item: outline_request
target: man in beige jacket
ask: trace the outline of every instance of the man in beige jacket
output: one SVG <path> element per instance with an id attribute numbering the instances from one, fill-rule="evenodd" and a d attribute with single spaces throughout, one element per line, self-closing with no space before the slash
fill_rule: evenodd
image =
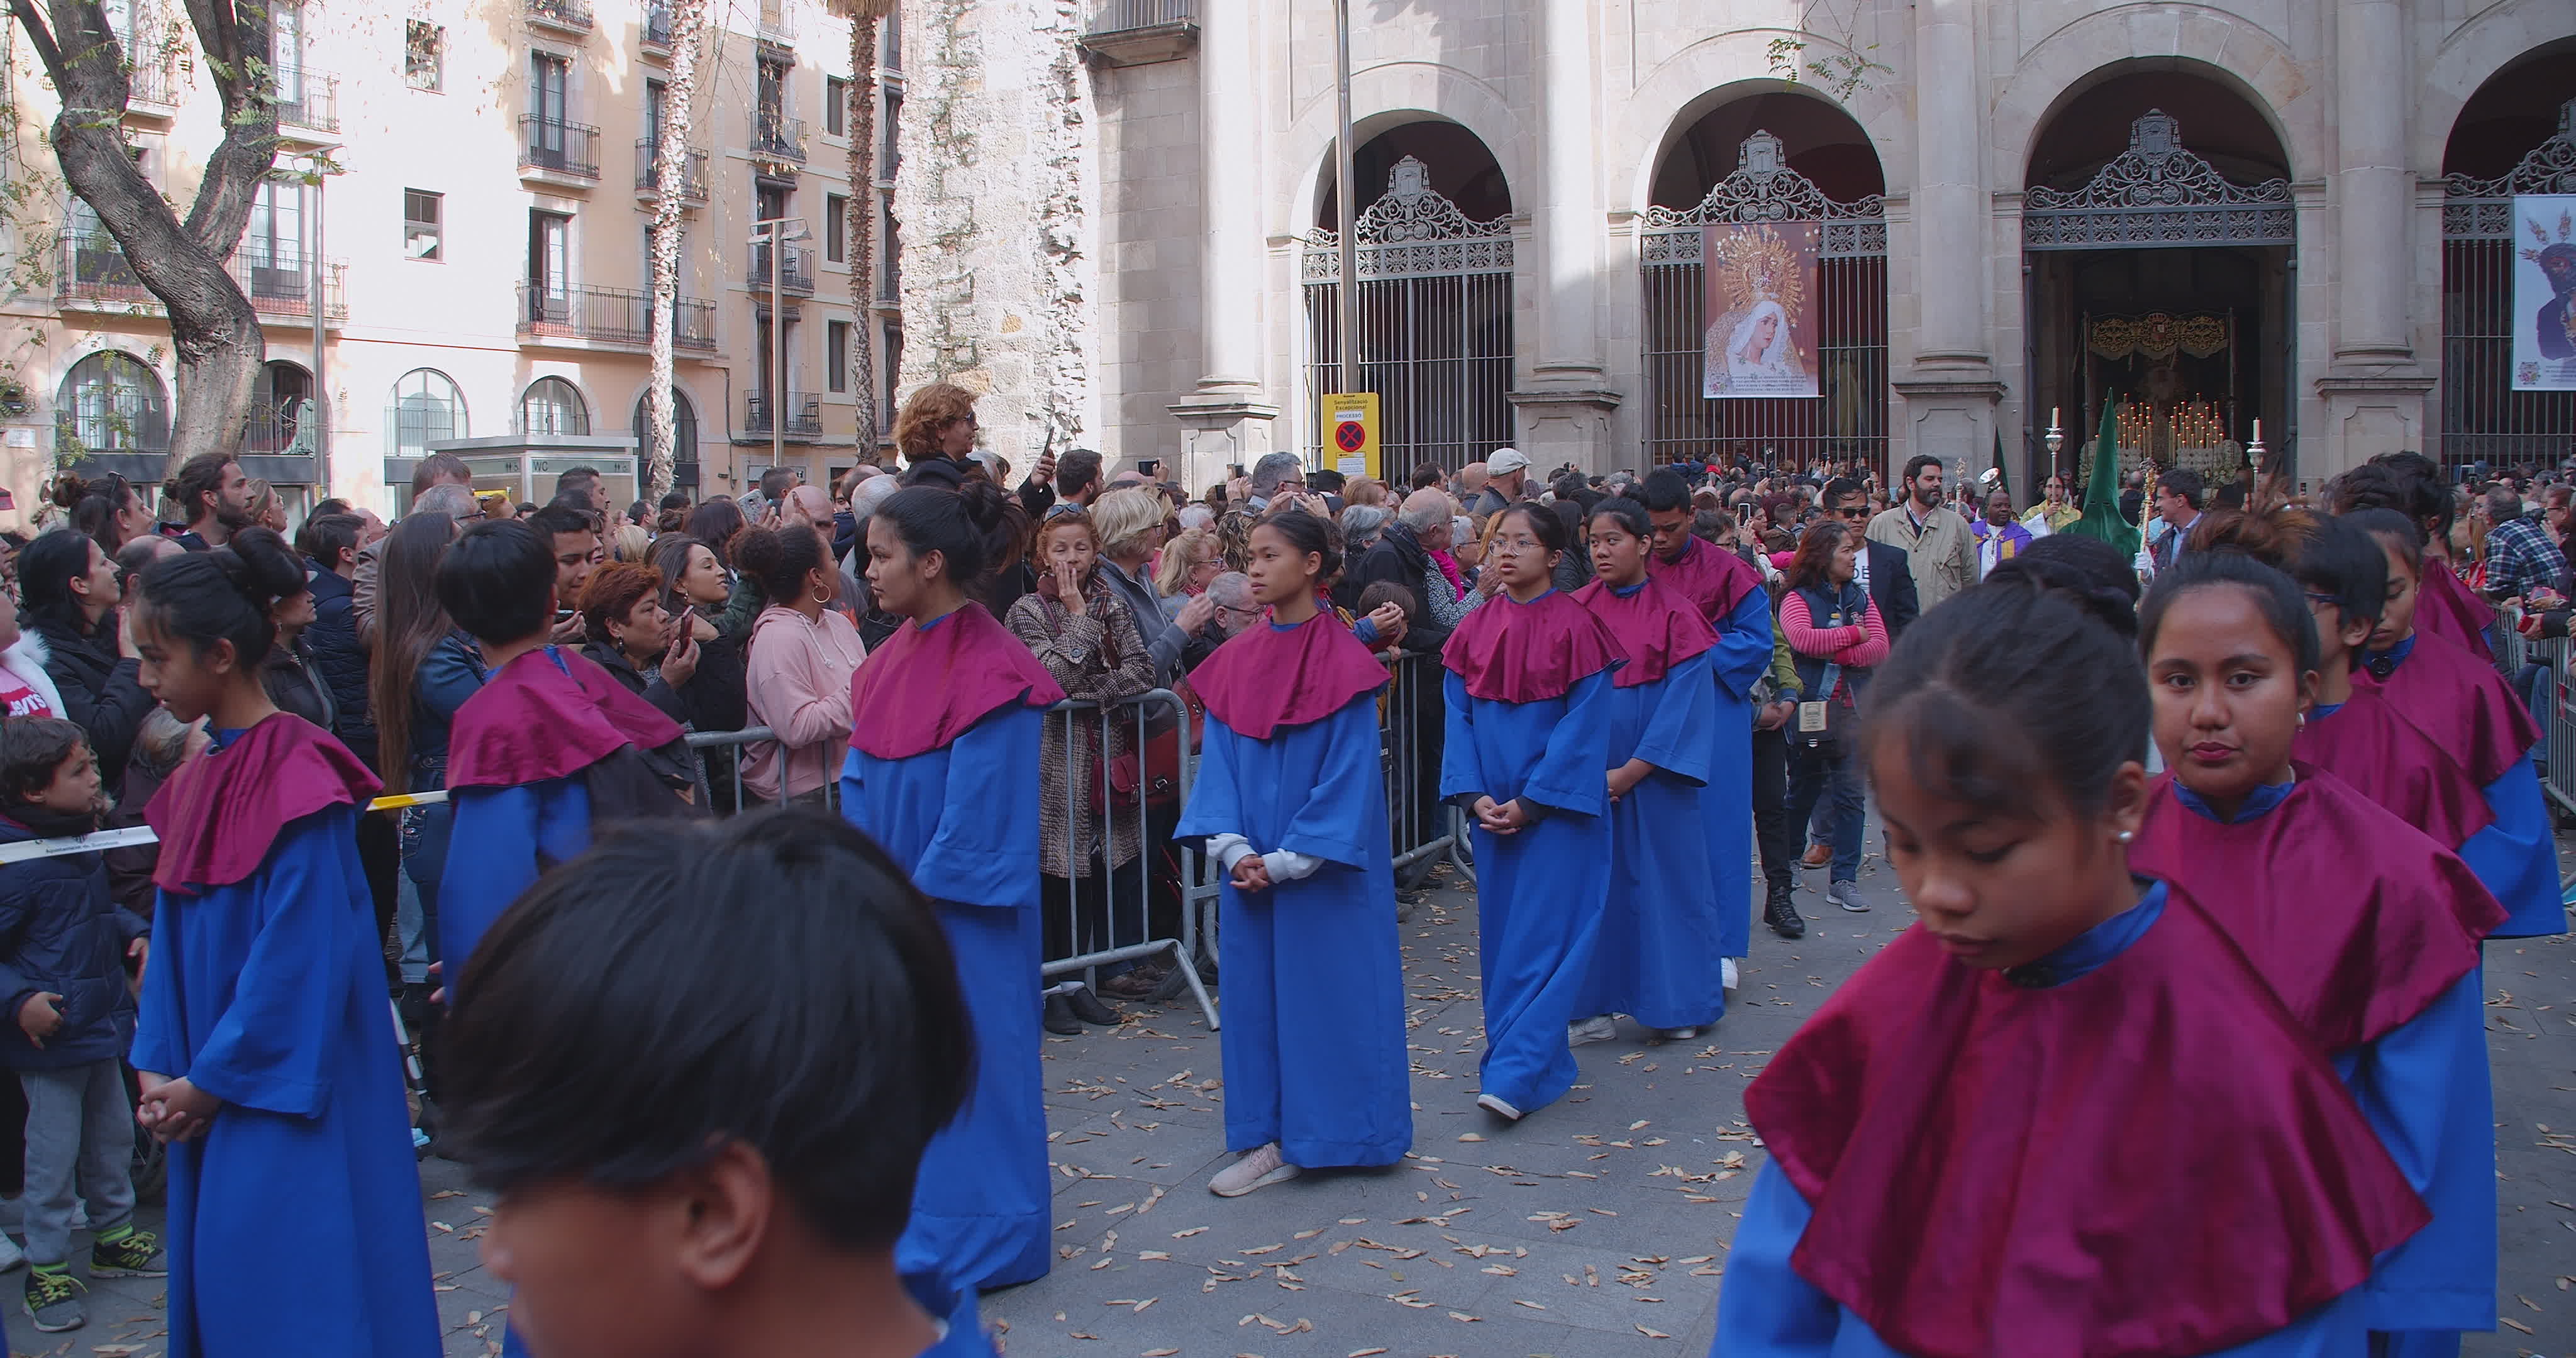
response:
<path id="1" fill-rule="evenodd" d="M 1905 464 L 1904 499 L 1872 519 L 1866 534 L 1870 540 L 1895 546 L 1907 552 L 1921 608 L 1926 612 L 1976 580 L 1974 538 L 1968 521 L 1941 503 L 1943 475 L 1939 458 L 1918 453 Z"/>

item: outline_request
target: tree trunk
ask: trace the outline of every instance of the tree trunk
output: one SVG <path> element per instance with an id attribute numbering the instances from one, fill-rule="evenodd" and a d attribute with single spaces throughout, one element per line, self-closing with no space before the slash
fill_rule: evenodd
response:
<path id="1" fill-rule="evenodd" d="M 857 0 L 851 10 L 851 54 L 849 182 L 852 186 L 851 213 L 842 225 L 847 237 L 856 334 L 851 354 L 851 379 L 856 398 L 856 432 L 859 461 L 876 460 L 880 413 L 875 404 L 874 350 L 877 327 L 874 316 L 873 280 L 880 199 L 877 189 L 878 22 L 894 9 L 894 0 Z"/>
<path id="2" fill-rule="evenodd" d="M 51 0 L 41 12 L 34 0 L 8 0 L 63 102 L 49 135 L 68 187 L 89 205 L 124 252 L 127 265 L 168 311 L 178 375 L 168 466 L 205 452 L 239 453 L 265 344 L 257 313 L 225 266 L 247 223 L 258 187 L 274 165 L 277 123 L 270 70 L 271 31 L 265 7 L 255 4 L 236 9 L 221 0 L 188 0 L 187 10 L 220 95 L 226 134 L 208 160 L 190 215 L 182 222 L 129 156 L 119 128 L 130 93 L 127 61 L 99 0 Z"/>
<path id="3" fill-rule="evenodd" d="M 674 337 L 688 146 L 698 82 L 697 60 L 709 16 L 709 0 L 672 0 L 672 78 L 664 99 L 664 118 L 654 153 L 656 173 L 651 268 L 651 375 L 647 398 L 649 455 L 643 468 L 646 502 L 655 504 L 672 489 L 675 461 Z"/>

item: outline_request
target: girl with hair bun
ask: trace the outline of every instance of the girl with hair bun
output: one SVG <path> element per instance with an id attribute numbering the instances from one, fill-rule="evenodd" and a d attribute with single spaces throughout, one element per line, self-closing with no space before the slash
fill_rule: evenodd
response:
<path id="1" fill-rule="evenodd" d="M 2497 1261 L 2495 1154 L 2478 945 L 2505 915 L 2460 857 L 2333 774 L 2294 758 L 2318 686 L 2319 624 L 2298 582 L 2239 551 L 2191 552 L 2157 580 L 2139 620 L 2154 707 L 2154 736 L 2172 772 L 2151 786 L 2131 865 L 2213 905 L 2213 915 L 2337 1069 L 2431 1218 L 2422 1231 L 2377 1262 L 2365 1287 L 2368 1328 L 2405 1338 L 2374 1353 L 2457 1352 L 2458 1331 L 2493 1325 Z"/>
<path id="2" fill-rule="evenodd" d="M 1551 583 L 1571 536 L 1550 506 L 1521 504 L 1499 512 L 1490 526 L 1486 565 L 1503 592 L 1463 620 L 1444 648 L 1445 733 L 1439 795 L 1462 806 L 1474 819 L 1487 1049 L 1481 1061 L 1478 1105 L 1512 1122 L 1561 1098 L 1579 1074 L 1568 1041 L 1569 1024 L 1587 987 L 1608 890 L 1608 875 L 1600 870 L 1611 844 L 1605 771 L 1610 767 L 1609 723 L 1604 719 L 1611 670 L 1621 663 L 1617 641 L 1597 617 Z"/>
<path id="3" fill-rule="evenodd" d="M 1293 510 L 1260 522 L 1250 535 L 1252 597 L 1271 614 L 1224 643 L 1191 676 L 1209 715 L 1196 778 L 1175 834 L 1203 841 L 1224 872 L 1219 939 L 1228 988 L 1224 1058 L 1226 1148 L 1241 1157 L 1211 1178 L 1210 1192 L 1234 1198 L 1315 1168 L 1395 1164 L 1413 1143 L 1403 986 L 1376 701 L 1388 674 L 1318 595 L 1341 563 L 1324 518 Z"/>
<path id="4" fill-rule="evenodd" d="M 959 491 L 914 485 L 884 500 L 868 518 L 865 575 L 881 609 L 903 620 L 893 637 L 859 665 L 849 685 L 850 734 L 840 773 L 841 815 L 876 840 L 934 904 L 948 939 L 974 1029 L 975 1084 L 963 1111 L 933 1139 L 921 1163 L 908 1225 L 896 1248 L 898 1271 L 970 1292 L 1043 1277 L 1053 1256 L 1038 1013 L 1028 989 L 1041 970 L 1039 758 L 1043 710 L 1064 697 L 1063 689 L 1036 656 L 971 596 L 1008 526 L 1001 490 L 972 480 Z"/>
<path id="5" fill-rule="evenodd" d="M 2144 753 L 2155 708 L 2114 601 L 2007 578 L 1969 589 L 1915 621 L 1879 670 L 1855 743 L 1887 822 L 1889 860 L 1918 919 L 1868 962 L 1783 1046 L 1745 1093 L 1748 1118 L 1771 1155 L 1755 1179 L 1729 1256 L 1713 1351 L 1739 1358 L 2022 1353 L 2271 1358 L 2366 1351 L 2373 1260 L 2420 1231 L 2428 1213 L 2317 1045 L 2251 962 L 2184 883 L 2140 879 L 2131 854 L 2150 800 Z"/>
<path id="6" fill-rule="evenodd" d="M 260 676 L 276 634 L 275 605 L 306 587 L 299 564 L 258 540 L 153 564 L 134 623 L 142 683 L 183 723 L 206 718 L 213 743 L 170 775 L 145 812 L 160 841 L 152 938 L 131 1057 L 140 1081 L 139 1124 L 169 1146 L 168 1325 L 172 1353 L 365 1353 L 377 1358 L 436 1358 L 441 1341 L 419 1221 L 420 1190 L 369 888 L 357 853 L 357 822 L 378 780 L 327 732 L 274 706 Z M 311 1210 L 238 1210 L 244 1204 L 313 1204 Z"/>
<path id="7" fill-rule="evenodd" d="M 113 558 L 125 543 L 150 531 L 153 523 L 150 504 L 119 474 L 110 472 L 97 479 L 86 481 L 68 470 L 57 477 L 48 494 L 51 502 L 67 511 L 73 529 L 97 542 L 106 554 Z"/>

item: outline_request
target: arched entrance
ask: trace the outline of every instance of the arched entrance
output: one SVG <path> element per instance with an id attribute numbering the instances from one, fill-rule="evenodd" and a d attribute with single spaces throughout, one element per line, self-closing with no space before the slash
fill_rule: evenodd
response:
<path id="1" fill-rule="evenodd" d="M 1747 460 L 1781 466 L 1850 461 L 1869 469 L 1884 468 L 1889 445 L 1884 175 L 1864 130 L 1837 106 L 1804 94 L 1766 94 L 1727 103 L 1702 117 L 1666 151 L 1641 228 L 1642 434 L 1646 464 Z M 1746 257 L 1801 251 L 1813 236 L 1813 276 L 1765 285 L 1762 267 L 1721 263 L 1712 288 L 1706 255 L 1711 247 Z M 1792 375 L 1737 383 L 1727 373 L 1760 364 L 1759 335 L 1765 320 L 1795 338 L 1768 367 Z M 1813 395 L 1765 395 L 1778 384 L 1813 389 Z"/>
<path id="2" fill-rule="evenodd" d="M 309 410 L 312 384 L 309 370 L 291 361 L 273 360 L 263 363 L 256 380 L 243 451 L 256 455 L 292 453 L 309 454 L 314 451 L 312 436 L 304 430 Z"/>
<path id="3" fill-rule="evenodd" d="M 2113 410 L 2123 469 L 2190 467 L 2212 485 L 2247 475 L 2247 448 L 2259 419 L 2269 448 L 2286 453 L 2294 447 L 2292 374 L 2295 217 L 2285 153 L 2264 112 L 2226 84 L 2179 69 L 2152 69 L 2114 75 L 2074 97 L 2048 121 L 2033 147 L 2023 207 L 2029 377 L 2024 485 L 2050 470 L 2043 437 L 2054 413 L 2065 436 L 2054 470 L 2088 476 L 2092 441 L 2106 406 Z"/>
<path id="4" fill-rule="evenodd" d="M 2529 287 L 2517 296 L 2517 272 L 2537 267 L 2544 250 L 2563 259 L 2576 244 L 2553 211 L 2535 214 L 2542 239 L 2532 238 L 2532 214 L 2515 212 L 2516 195 L 2576 195 L 2575 42 L 2526 54 L 2491 77 L 2465 105 L 2454 124 L 2444 157 L 2442 407 L 2439 458 L 2448 466 L 2547 467 L 2576 453 L 2576 365 L 2564 364 L 2576 337 L 2546 335 Z M 2562 332 L 2568 308 L 2559 307 Z"/>
<path id="5" fill-rule="evenodd" d="M 1423 121 L 1391 129 L 1358 148 L 1354 181 L 1368 196 L 1357 221 L 1358 352 L 1361 387 L 1382 396 L 1381 463 L 1392 480 L 1427 461 L 1454 470 L 1513 440 L 1512 234 L 1510 193 L 1496 161 L 1476 136 L 1451 123 Z M 1315 229 L 1305 237 L 1301 268 L 1306 303 L 1309 366 L 1306 400 L 1310 414 L 1322 394 L 1340 389 L 1337 204 L 1328 190 Z M 1309 465 L 1325 465 L 1320 420 L 1309 419 L 1305 452 Z"/>
<path id="6" fill-rule="evenodd" d="M 700 483 L 697 418 L 693 403 L 687 393 L 675 385 L 672 390 L 673 410 L 672 484 L 676 488 L 696 488 Z M 639 397 L 633 411 L 632 426 L 636 434 L 640 467 L 650 467 L 654 452 L 648 393 L 647 397 Z"/>

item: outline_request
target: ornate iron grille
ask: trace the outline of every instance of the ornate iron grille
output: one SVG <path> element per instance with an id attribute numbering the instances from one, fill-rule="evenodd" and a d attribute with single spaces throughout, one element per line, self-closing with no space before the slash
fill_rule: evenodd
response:
<path id="1" fill-rule="evenodd" d="M 2155 109 L 2133 122 L 2128 149 L 2106 165 L 2083 188 L 2070 191 L 2038 186 L 2026 191 L 2023 220 L 2024 247 L 2031 250 L 2295 244 L 2295 213 L 2287 180 L 2277 178 L 2246 187 L 2224 178 L 2203 158 L 2182 146 L 2178 120 Z"/>
<path id="2" fill-rule="evenodd" d="M 2439 460 L 2452 467 L 2484 461 L 2493 467 L 2554 464 L 2576 452 L 2576 391 L 2514 391 L 2511 387 L 2512 331 L 2517 321 L 2512 297 L 2515 250 L 2512 202 L 2516 194 L 2576 194 L 2576 99 L 2562 107 L 2557 132 L 2528 153 L 2505 175 L 2486 180 L 2455 173 L 2445 178 L 2443 261 L 2442 418 Z"/>

